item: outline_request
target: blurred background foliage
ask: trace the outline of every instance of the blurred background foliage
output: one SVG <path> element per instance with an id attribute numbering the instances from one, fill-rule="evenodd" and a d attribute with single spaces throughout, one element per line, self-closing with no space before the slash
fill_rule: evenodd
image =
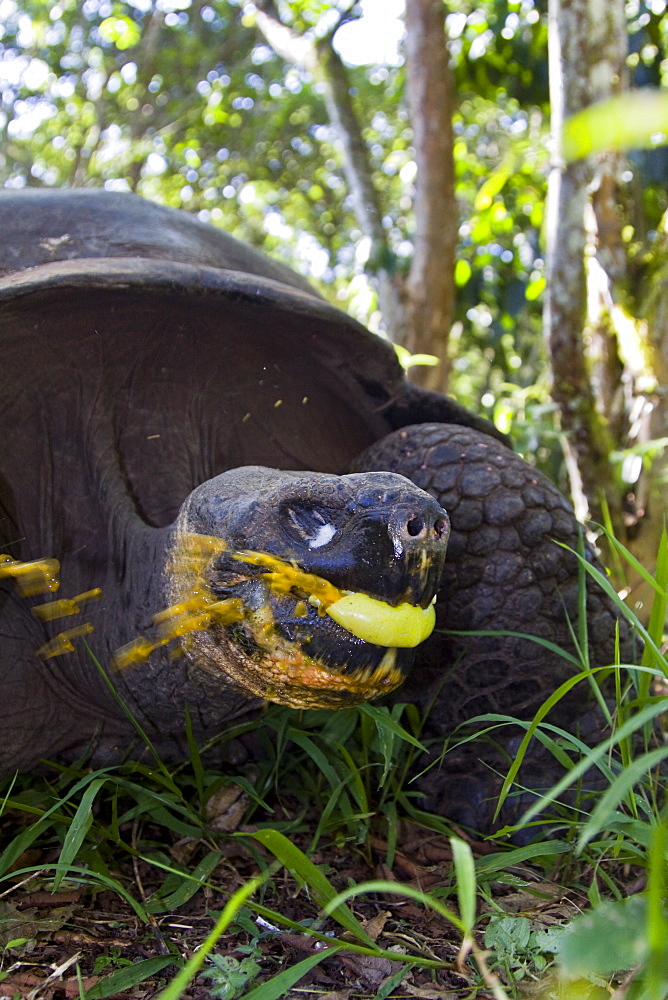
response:
<path id="1" fill-rule="evenodd" d="M 320 292 L 377 331 L 382 325 L 374 290 L 365 271 L 370 247 L 355 218 L 342 168 L 341 146 L 326 113 L 321 83 L 310 73 L 280 59 L 258 31 L 254 4 L 233 0 L 0 0 L 0 183 L 4 186 L 95 187 L 130 191 L 191 212 L 278 257 L 310 277 Z M 457 299 L 451 346 L 453 361 L 449 392 L 514 435 L 518 448 L 564 486 L 565 478 L 541 332 L 541 299 L 544 286 L 543 233 L 549 147 L 547 0 L 449 0 L 446 21 L 455 86 L 454 145 L 458 238 L 455 276 Z M 276 0 L 276 13 L 297 35 L 318 39 L 329 35 L 346 63 L 350 86 L 382 207 L 392 269 L 408 269 L 412 253 L 415 168 L 404 91 L 400 0 L 385 0 L 376 21 L 364 1 Z M 667 265 L 661 223 L 668 201 L 668 153 L 661 147 L 632 154 L 622 177 L 628 253 L 632 263 L 628 293 Z M 635 86 L 662 86 L 668 73 L 668 19 L 664 0 L 628 0 L 629 69 Z"/>

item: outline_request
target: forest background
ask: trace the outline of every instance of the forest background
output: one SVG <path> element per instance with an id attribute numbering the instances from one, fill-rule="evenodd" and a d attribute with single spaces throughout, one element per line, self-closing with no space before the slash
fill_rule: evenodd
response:
<path id="1" fill-rule="evenodd" d="M 514 446 L 572 496 L 579 515 L 610 525 L 650 572 L 659 550 L 668 474 L 668 13 L 665 0 L 0 0 L 0 187 L 103 188 L 143 195 L 224 228 L 310 277 L 318 292 L 396 344 L 411 379 L 447 392 L 512 436 Z M 400 790 L 409 765 L 395 726 L 360 709 L 360 743 L 349 749 L 356 722 L 337 712 L 318 743 L 282 715 L 269 743 L 288 746 L 287 765 L 269 755 L 254 783 L 204 773 L 197 753 L 178 786 L 165 766 L 131 764 L 119 774 L 65 772 L 53 784 L 10 785 L 0 811 L 9 844 L 0 858 L 0 877 L 56 871 L 54 886 L 88 886 L 72 938 L 54 938 L 72 914 L 66 907 L 34 951 L 45 925 L 5 900 L 3 990 L 63 996 L 58 977 L 80 958 L 81 924 L 93 928 L 81 966 L 66 984 L 66 995 L 116 996 L 197 952 L 211 916 L 210 897 L 184 910 L 217 869 L 217 900 L 246 897 L 256 866 L 243 859 L 224 864 L 211 832 L 242 787 L 250 815 L 285 774 L 308 800 L 307 822 L 321 808 L 316 831 L 304 830 L 302 797 L 289 832 L 315 850 L 323 833 L 340 823 L 347 841 L 365 842 L 381 817 L 386 859 L 398 848 L 421 880 L 428 869 L 404 840 L 397 841 L 397 801 L 404 811 L 412 793 Z M 575 974 L 561 953 L 562 971 L 578 975 L 609 974 L 613 963 L 634 970 L 615 995 L 666 996 L 665 823 L 659 822 L 665 746 L 633 748 L 666 702 L 653 697 L 650 675 L 632 670 L 627 702 L 617 706 L 621 774 L 605 768 L 610 784 L 578 835 L 570 819 L 561 840 L 470 861 L 467 898 L 457 871 L 460 911 L 475 923 L 475 877 L 481 896 L 526 884 L 526 859 L 536 861 L 540 913 L 551 898 L 548 920 L 565 923 L 586 901 L 594 908 L 587 924 L 574 921 Z M 542 973 L 555 948 L 540 924 L 497 906 L 483 937 L 495 968 L 512 984 Z M 262 997 L 284 994 L 324 953 L 315 953 L 286 969 L 282 942 L 264 944 Z M 329 845 L 320 869 L 287 840 L 285 863 L 322 903 L 323 872 L 336 863 L 349 884 L 347 851 Z M 659 564 L 644 667 L 661 668 L 667 558 Z M 244 942 L 249 979 L 260 974 L 258 932 L 246 911 L 235 940 Z M 202 974 L 230 997 L 224 956 Z M 633 578 L 615 580 L 632 604 L 649 603 Z M 129 910 L 106 912 L 112 885 Z M 409 967 L 382 980 L 387 997 Z M 437 928 L 448 970 L 454 948 Z"/>
<path id="2" fill-rule="evenodd" d="M 578 514 L 604 521 L 651 569 L 665 512 L 666 448 L 668 441 L 668 246 L 664 216 L 668 205 L 668 121 L 662 89 L 668 80 L 668 14 L 663 0 L 487 0 L 406 0 L 402 39 L 402 0 L 389 0 L 373 9 L 353 0 L 83 0 L 0 0 L 0 185 L 13 188 L 85 186 L 132 192 L 188 211 L 267 251 L 309 277 L 323 295 L 396 343 L 403 361 L 439 361 L 409 366 L 409 378 L 449 393 L 511 434 L 517 449 L 572 495 Z"/>

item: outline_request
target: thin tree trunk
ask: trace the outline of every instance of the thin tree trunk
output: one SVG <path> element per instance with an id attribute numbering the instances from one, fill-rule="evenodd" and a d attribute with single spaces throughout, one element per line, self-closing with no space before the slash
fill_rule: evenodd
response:
<path id="1" fill-rule="evenodd" d="M 587 231 L 587 213 L 592 211 L 591 190 L 602 185 L 609 174 L 603 159 L 596 164 L 587 160 L 565 163 L 561 157 L 560 139 L 565 119 L 594 101 L 609 96 L 621 87 L 624 73 L 623 42 L 626 33 L 624 0 L 610 0 L 602 6 L 595 0 L 549 0 L 549 54 L 553 136 L 556 146 L 549 180 L 547 226 L 547 287 L 545 309 L 545 329 L 553 370 L 553 396 L 560 409 L 562 424 L 579 473 L 571 476 L 571 488 L 578 513 L 583 516 L 589 511 L 599 519 L 606 503 L 615 524 L 622 529 L 621 500 L 609 458 L 615 445 L 608 427 L 605 399 L 597 399 L 592 382 L 592 363 L 587 351 L 592 339 L 598 340 L 599 352 L 607 369 L 618 364 L 617 344 L 610 323 L 587 326 L 587 286 L 584 251 L 601 250 L 599 261 L 604 272 L 613 259 L 612 243 L 605 245 L 608 200 L 600 199 L 594 226 L 594 247 Z M 618 272 L 607 277 L 619 278 Z"/>
<path id="2" fill-rule="evenodd" d="M 412 353 L 434 354 L 439 362 L 437 366 L 413 366 L 408 375 L 416 383 L 444 391 L 448 380 L 448 338 L 454 312 L 454 258 L 457 222 L 454 194 L 451 112 L 451 87 L 445 31 L 445 9 L 441 0 L 406 0 L 408 102 L 413 129 L 418 178 L 414 205 L 416 228 L 413 259 L 408 279 L 399 271 L 382 222 L 382 195 L 374 186 L 369 156 L 351 94 L 347 69 L 331 45 L 331 35 L 321 40 L 317 46 L 279 21 L 272 0 L 257 0 L 256 24 L 278 56 L 312 73 L 323 82 L 328 115 L 337 132 L 342 146 L 344 168 L 358 224 L 371 243 L 367 272 L 375 285 L 385 328 L 390 339 Z"/>
<path id="3" fill-rule="evenodd" d="M 454 269 L 457 228 L 457 211 L 455 202 L 452 123 L 452 85 L 445 31 L 445 7 L 442 0 L 406 0 L 406 39 L 405 43 L 408 109 L 413 132 L 417 178 L 414 203 L 415 225 L 414 252 L 407 284 L 409 323 L 403 345 L 413 354 L 426 353 L 439 357 L 439 366 L 416 366 L 408 372 L 411 380 L 428 388 L 446 390 L 449 372 L 448 341 L 454 313 Z"/>
<path id="4" fill-rule="evenodd" d="M 404 340 L 408 320 L 402 280 L 391 263 L 394 259 L 382 223 L 380 196 L 373 183 L 369 156 L 351 96 L 347 70 L 332 46 L 332 36 L 328 35 L 317 44 L 298 34 L 279 20 L 272 0 L 258 0 L 255 22 L 268 43 L 281 58 L 309 72 L 322 82 L 328 115 L 342 145 L 344 173 L 352 196 L 355 216 L 362 232 L 370 241 L 368 272 L 376 286 L 380 309 L 389 338 L 398 344 Z"/>
<path id="5" fill-rule="evenodd" d="M 369 238 L 371 246 L 366 270 L 376 285 L 379 306 L 388 336 L 394 343 L 405 344 L 410 326 L 410 315 L 407 308 L 404 282 L 396 270 L 395 257 L 388 244 L 386 233 L 382 223 L 381 197 L 374 186 L 368 152 L 350 92 L 350 84 L 346 68 L 331 44 L 331 37 L 327 37 L 318 45 L 318 69 L 325 86 L 324 95 L 329 118 L 336 129 L 343 148 L 343 168 L 353 200 L 355 215 L 363 234 Z"/>
<path id="6" fill-rule="evenodd" d="M 644 335 L 643 353 L 648 362 L 645 370 L 640 376 L 640 391 L 635 400 L 633 444 L 646 448 L 640 474 L 631 489 L 628 546 L 641 564 L 652 572 L 655 566 L 662 533 L 668 522 L 668 498 L 666 486 L 668 482 L 668 394 L 665 388 L 668 384 L 668 267 L 664 267 L 662 271 L 653 281 L 643 303 L 646 320 L 640 328 Z M 654 596 L 652 590 L 641 581 L 632 581 L 630 600 L 637 606 L 640 602 L 646 617 Z"/>

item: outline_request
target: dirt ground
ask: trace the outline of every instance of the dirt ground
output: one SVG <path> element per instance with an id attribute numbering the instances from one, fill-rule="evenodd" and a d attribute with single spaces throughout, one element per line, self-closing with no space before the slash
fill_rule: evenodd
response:
<path id="1" fill-rule="evenodd" d="M 221 855 L 205 886 L 183 905 L 169 912 L 152 914 L 144 924 L 127 901 L 115 892 L 66 882 L 53 894 L 44 875 L 18 876 L 0 892 L 0 950 L 3 954 L 0 995 L 15 1000 L 68 1000 L 85 993 L 90 1000 L 111 996 L 148 1000 L 158 994 L 205 939 L 228 898 L 260 870 L 258 861 L 271 859 L 256 842 L 224 833 L 216 845 Z M 397 960 L 342 951 L 314 966 L 289 992 L 294 998 L 328 1000 L 371 997 L 420 997 L 441 1000 L 492 996 L 472 961 L 458 964 L 459 940 L 457 931 L 439 914 L 399 895 L 365 896 L 351 901 L 351 907 L 369 935 L 384 950 L 397 952 Z M 228 1000 L 262 983 L 326 946 L 307 935 L 256 915 L 254 901 L 292 921 L 316 926 L 321 932 L 339 935 L 342 930 L 331 918 L 323 921 L 312 898 L 282 867 L 257 891 L 213 949 L 216 957 L 205 962 L 206 975 L 196 977 L 184 995 L 188 1000 L 208 1000 L 211 996 Z M 337 890 L 374 878 L 393 880 L 429 892 L 456 909 L 449 840 L 444 836 L 402 821 L 392 870 L 386 865 L 387 843 L 373 838 L 366 845 L 324 844 L 311 856 Z M 560 887 L 556 868 L 548 882 L 538 869 L 522 865 L 508 880 L 490 883 L 495 905 L 481 908 L 529 916 L 533 926 L 547 928 L 571 918 L 587 902 L 581 893 Z M 149 901 L 164 881 L 164 871 L 122 853 L 118 868 L 110 872 L 137 901 Z M 201 841 L 176 841 L 169 847 L 161 846 L 166 858 L 192 869 L 205 845 Z M 151 959 L 155 966 L 142 966 L 148 977 L 121 992 L 106 977 L 130 970 Z M 407 968 L 398 956 L 407 953 L 443 963 L 437 969 Z M 52 864 L 56 856 L 29 850 L 14 867 Z M 481 857 L 499 849 L 495 845 L 472 841 L 474 855 Z M 488 955 L 489 967 L 504 980 L 508 974 Z M 308 849 L 308 838 L 290 837 L 301 849 Z M 150 842 L 153 831 L 141 829 L 142 844 Z M 531 996 L 530 975 L 524 978 Z M 137 830 L 123 832 L 136 839 Z"/>

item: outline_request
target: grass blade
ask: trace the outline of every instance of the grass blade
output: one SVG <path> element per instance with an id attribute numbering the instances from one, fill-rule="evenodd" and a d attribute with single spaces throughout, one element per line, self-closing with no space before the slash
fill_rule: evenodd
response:
<path id="1" fill-rule="evenodd" d="M 572 850 L 572 845 L 564 841 L 550 840 L 540 843 L 536 843 L 521 847 L 484 856 L 477 861 L 475 865 L 477 875 L 485 875 L 490 873 L 499 872 L 533 859 L 546 858 L 568 853 Z"/>
<path id="2" fill-rule="evenodd" d="M 453 861 L 455 870 L 460 914 L 463 925 L 465 936 L 468 937 L 472 934 L 475 923 L 476 905 L 476 874 L 473 856 L 469 845 L 457 837 L 450 837 L 450 843 L 453 854 Z"/>
<path id="3" fill-rule="evenodd" d="M 580 659 L 553 642 L 542 637 L 512 630 L 437 630 L 443 634 L 467 637 L 510 637 L 530 640 L 554 653 L 580 670 L 582 665 Z"/>
<path id="4" fill-rule="evenodd" d="M 190 759 L 194 774 L 197 792 L 197 796 L 200 812 L 203 812 L 205 799 L 204 786 L 205 781 L 204 776 L 204 770 L 198 745 L 193 730 L 189 707 L 186 703 L 185 710 L 185 718 L 186 734 Z"/>
<path id="5" fill-rule="evenodd" d="M 183 873 L 179 880 L 179 874 L 171 872 L 169 877 L 181 883 L 174 890 L 165 895 L 165 886 L 148 901 L 147 906 L 148 913 L 170 913 L 190 900 L 201 887 L 207 883 L 213 871 L 222 857 L 222 851 L 212 851 L 203 859 L 191 873 Z M 144 859 L 151 864 L 151 858 Z"/>
<path id="6" fill-rule="evenodd" d="M 374 948 L 374 943 L 346 905 L 338 904 L 332 908 L 330 904 L 337 895 L 336 891 L 329 881 L 301 850 L 294 845 L 282 834 L 275 830 L 261 830 L 249 835 L 264 845 L 291 873 L 301 884 L 309 887 L 318 905 L 324 909 L 358 940 L 367 946 Z"/>
<path id="7" fill-rule="evenodd" d="M 383 880 L 373 880 L 349 888 L 339 893 L 332 898 L 325 908 L 326 912 L 333 915 L 335 910 L 347 902 L 347 900 L 364 893 L 387 893 L 405 896 L 433 909 L 454 926 L 463 934 L 465 933 L 465 926 L 462 919 L 442 904 L 439 899 L 409 885 Z"/>
<path id="8" fill-rule="evenodd" d="M 604 532 L 610 544 L 623 558 L 632 568 L 654 591 L 665 599 L 668 598 L 666 591 L 666 578 L 660 579 L 658 573 L 656 579 L 652 575 L 632 553 L 619 541 L 608 527 L 604 526 L 600 526 Z M 659 561 L 662 557 L 662 549 L 665 547 L 666 541 L 665 535 L 662 534 L 658 556 Z"/>
<path id="9" fill-rule="evenodd" d="M 146 911 L 123 886 L 120 882 L 99 872 L 95 872 L 78 866 L 70 865 L 69 874 L 80 882 L 93 885 L 100 884 L 122 897 L 134 911 L 143 923 L 149 923 L 149 917 Z M 11 871 L 10 875 L 0 877 L 0 882 L 10 878 L 15 878 L 32 873 L 44 874 L 57 868 L 53 865 L 34 865 Z"/>
<path id="10" fill-rule="evenodd" d="M 84 992 L 84 1000 L 103 1000 L 118 993 L 135 986 L 158 973 L 168 966 L 175 963 L 176 959 L 174 956 L 160 956 L 141 961 L 117 971 L 105 977 L 89 989 Z"/>
<path id="11" fill-rule="evenodd" d="M 66 835 L 56 868 L 56 872 L 53 884 L 53 892 L 57 890 L 63 878 L 74 860 L 93 821 L 92 805 L 100 788 L 104 786 L 106 778 L 95 778 L 84 793 Z"/>
<path id="12" fill-rule="evenodd" d="M 178 1000 L 181 996 L 201 967 L 218 940 L 228 927 L 245 902 L 262 883 L 262 879 L 256 878 L 251 880 L 234 893 L 228 901 L 214 927 L 201 946 L 191 957 L 186 964 L 177 974 L 170 984 L 159 994 L 157 1000 Z"/>
<path id="13" fill-rule="evenodd" d="M 54 814 L 74 797 L 76 793 L 103 774 L 107 774 L 115 768 L 107 767 L 93 772 L 87 775 L 70 788 L 67 794 L 59 799 L 48 809 L 41 814 L 41 818 L 25 830 L 8 845 L 0 856 L 0 878 L 5 874 L 15 861 L 55 820 Z"/>
<path id="14" fill-rule="evenodd" d="M 621 801 L 640 779 L 643 775 L 668 757 L 668 746 L 663 746 L 640 756 L 627 765 L 621 773 L 600 798 L 581 832 L 577 845 L 577 852 L 581 851 L 588 842 L 602 830 L 606 828 L 611 815 L 616 809 Z"/>
<path id="15" fill-rule="evenodd" d="M 518 749 L 514 760 L 504 781 L 495 810 L 494 819 L 497 818 L 519 771 L 528 746 L 540 723 L 557 703 L 580 682 L 590 676 L 592 672 L 588 670 L 578 674 L 561 684 L 553 694 L 540 706 L 524 736 Z"/>
<path id="16" fill-rule="evenodd" d="M 319 950 L 291 967 L 280 972 L 270 980 L 252 989 L 244 996 L 244 1000 L 277 1000 L 282 996 L 312 968 L 326 958 L 330 957 L 341 950 L 341 945 Z"/>
<path id="17" fill-rule="evenodd" d="M 10 798 L 12 790 L 17 780 L 18 776 L 18 770 L 13 776 L 8 787 L 6 792 L 0 804 L 0 817 L 2 817 L 4 811 Z"/>
<path id="18" fill-rule="evenodd" d="M 577 780 L 593 765 L 605 758 L 611 748 L 636 730 L 641 728 L 646 722 L 650 722 L 665 710 L 665 706 L 660 703 L 654 703 L 639 711 L 635 717 L 626 721 L 619 730 L 591 751 L 588 755 L 580 761 L 552 788 L 543 794 L 540 799 L 529 807 L 519 820 L 517 825 L 525 825 L 537 815 L 549 804 L 559 797 L 563 791 Z M 504 831 L 499 831 L 496 836 L 502 835 Z"/>
<path id="19" fill-rule="evenodd" d="M 171 775 L 149 737 L 112 682 L 107 672 L 84 638 L 83 642 L 91 658 L 103 681 L 121 710 L 146 746 L 150 752 L 163 779 L 173 793 L 180 797 L 180 792 Z"/>
<path id="20" fill-rule="evenodd" d="M 647 969 L 647 988 L 650 996 L 659 996 L 666 988 L 668 976 L 668 922 L 663 902 L 668 888 L 668 869 L 666 863 L 666 852 L 668 845 L 668 825 L 665 820 L 656 825 L 653 831 L 652 845 L 650 850 L 647 895 L 647 920 L 646 935 L 649 951 Z"/>
<path id="21" fill-rule="evenodd" d="M 312 927 L 305 929 L 304 925 L 296 922 L 254 901 L 250 901 L 247 906 L 254 912 L 263 917 L 276 926 L 284 926 L 302 935 L 306 933 L 328 947 L 337 945 L 351 953 L 387 959 L 389 961 L 402 961 L 414 966 L 430 969 L 439 969 L 449 966 L 449 961 L 426 958 L 421 955 L 411 954 L 404 954 L 399 952 L 381 948 L 377 945 L 369 947 L 338 938 L 332 938 Z"/>
<path id="22" fill-rule="evenodd" d="M 392 734 L 409 743 L 422 752 L 426 752 L 426 748 L 394 719 L 387 710 L 366 703 L 362 703 L 358 708 L 360 712 L 369 716 L 374 722 L 380 733 L 384 730 L 389 730 Z"/>
<path id="23" fill-rule="evenodd" d="M 320 816 L 314 833 L 309 846 L 309 854 L 314 851 L 336 808 L 346 789 L 351 785 L 355 786 L 355 799 L 361 799 L 365 802 L 358 809 L 357 814 L 352 810 L 346 796 L 346 808 L 340 807 L 340 814 L 345 816 L 352 835 L 357 828 L 357 843 L 361 842 L 365 837 L 368 827 L 365 825 L 361 827 L 362 820 L 373 815 L 368 806 L 363 786 L 359 788 L 361 784 L 359 774 L 355 769 L 353 764 L 346 776 L 332 792 Z M 345 758 L 344 748 L 338 748 L 341 753 Z"/>
<path id="24" fill-rule="evenodd" d="M 655 591 L 648 626 L 648 632 L 658 647 L 662 647 L 664 629 L 666 621 L 666 611 L 668 604 L 668 597 L 665 590 L 668 577 L 668 539 L 664 525 L 659 545 L 657 556 Z M 650 690 L 650 678 L 645 674 L 639 684 L 639 692 L 641 696 L 646 696 Z M 648 667 L 652 666 L 653 657 L 651 651 L 643 650 L 642 665 Z"/>
<path id="25" fill-rule="evenodd" d="M 618 609 L 631 624 L 641 637 L 645 645 L 643 660 L 644 665 L 654 664 L 664 675 L 667 670 L 666 660 L 661 651 L 660 647 L 630 608 L 626 605 L 605 575 L 595 566 L 590 563 L 570 547 L 562 543 L 556 543 L 573 553 L 578 559 L 585 570 L 597 583 L 603 591 L 607 594 Z M 648 581 L 655 590 L 660 589 L 654 579 L 650 576 Z M 645 654 L 650 658 L 646 661 Z M 644 576 L 648 575 L 645 570 Z"/>

